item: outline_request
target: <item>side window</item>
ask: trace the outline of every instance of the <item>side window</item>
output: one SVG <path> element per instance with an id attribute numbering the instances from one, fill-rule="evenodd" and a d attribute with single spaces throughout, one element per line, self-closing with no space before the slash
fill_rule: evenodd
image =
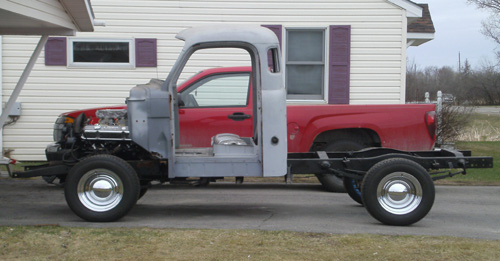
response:
<path id="1" fill-rule="evenodd" d="M 269 71 L 273 73 L 277 73 L 281 71 L 280 67 L 279 54 L 279 50 L 275 48 L 268 50 L 268 54 L 267 52 L 268 58 L 268 67 Z"/>
<path id="2" fill-rule="evenodd" d="M 183 108 L 210 107 L 245 107 L 248 103 L 248 97 L 250 82 L 250 73 L 238 73 L 236 74 L 225 74 L 212 76 L 204 79 L 194 84 L 180 93 L 181 100 L 184 104 Z"/>

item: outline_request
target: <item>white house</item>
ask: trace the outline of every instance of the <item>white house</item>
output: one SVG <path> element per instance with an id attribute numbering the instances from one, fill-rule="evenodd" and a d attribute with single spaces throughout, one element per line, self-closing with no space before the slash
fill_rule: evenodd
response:
<path id="1" fill-rule="evenodd" d="M 94 32 L 78 32 L 75 36 L 50 38 L 18 100 L 22 107 L 22 113 L 17 122 L 5 127 L 3 131 L 3 148 L 12 150 L 11 157 L 20 160 L 44 160 L 44 148 L 52 139 L 53 124 L 59 113 L 71 110 L 117 104 L 123 104 L 130 88 L 139 83 L 145 83 L 151 78 L 166 78 L 183 44 L 175 38 L 175 34 L 186 28 L 204 24 L 225 23 L 255 24 L 268 27 L 275 32 L 281 41 L 289 102 L 304 103 L 377 104 L 397 104 L 405 102 L 406 50 L 409 46 L 417 46 L 433 38 L 434 31 L 427 5 L 419 5 L 407 0 L 254 0 L 220 0 L 216 1 L 178 0 L 151 1 L 131 0 L 114 1 L 108 0 L 92 0 L 92 8 L 96 19 L 104 21 L 106 26 L 96 26 Z M 38 39 L 27 36 L 2 36 L 1 87 L 4 103 L 14 87 Z M 233 60 L 226 65 L 239 65 L 238 55 L 218 53 L 204 58 L 210 59 Z M 55 2 L 48 0 L 40 0 L 32 2 Z"/>
<path id="2" fill-rule="evenodd" d="M 20 107 L 15 103 L 28 78 L 50 35 L 74 36 L 77 31 L 84 32 L 92 32 L 94 29 L 94 16 L 89 0 L 55 0 L 33 1 L 9 0 L 0 0 L 0 94 L 3 100 L 8 100 L 4 108 L 0 107 L 0 131 L 6 125 L 15 123 L 21 115 Z M 18 77 L 8 94 L 2 89 L 4 72 L 3 68 L 3 50 L 2 46 L 3 42 L 2 37 L 8 35 L 24 35 L 37 36 L 38 42 L 36 45 L 31 45 L 29 51 L 23 44 L 27 43 L 25 38 L 19 38 L 20 42 L 13 45 L 19 48 L 14 50 L 21 50 L 24 56 L 29 59 L 19 59 L 15 64 L 24 63 L 22 69 L 15 69 L 20 72 Z M 11 160 L 4 157 L 0 157 L 0 164 L 7 164 Z M 3 148 L 2 143 L 3 134 L 0 137 L 0 147 Z M 14 51 L 10 55 L 16 56 Z M 16 37 L 9 39 L 15 41 Z M 10 121 L 6 124 L 9 117 Z"/>

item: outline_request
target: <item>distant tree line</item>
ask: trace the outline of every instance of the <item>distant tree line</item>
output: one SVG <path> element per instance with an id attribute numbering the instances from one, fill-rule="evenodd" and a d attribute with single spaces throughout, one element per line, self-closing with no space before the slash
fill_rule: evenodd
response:
<path id="1" fill-rule="evenodd" d="M 436 93 L 440 90 L 444 93 L 452 94 L 455 98 L 457 104 L 484 105 L 500 105 L 500 51 L 496 50 L 497 60 L 495 63 L 483 65 L 478 68 L 473 69 L 467 60 L 456 70 L 450 67 L 436 67 L 418 68 L 416 64 L 412 63 L 408 63 L 407 71 L 406 98 L 407 102 L 422 102 L 425 98 L 425 92 L 430 92 L 431 96 L 431 100 L 436 100 Z M 500 0 L 467 0 L 468 3 L 489 12 L 490 16 L 483 21 L 481 32 L 500 46 Z"/>
<path id="2" fill-rule="evenodd" d="M 469 62 L 466 60 L 463 66 L 456 70 L 450 67 L 433 67 L 419 68 L 416 64 L 412 63 L 408 64 L 407 68 L 406 97 L 406 102 L 423 102 L 425 99 L 425 92 L 429 92 L 431 96 L 431 100 L 436 100 L 436 95 L 437 91 L 452 94 L 455 98 L 455 104 L 484 105 L 500 105 L 500 67 L 496 65 L 484 65 L 477 69 L 473 69 Z"/>

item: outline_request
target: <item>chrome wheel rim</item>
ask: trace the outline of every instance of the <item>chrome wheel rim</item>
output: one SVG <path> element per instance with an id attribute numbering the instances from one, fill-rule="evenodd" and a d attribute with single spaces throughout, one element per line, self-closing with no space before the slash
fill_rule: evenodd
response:
<path id="1" fill-rule="evenodd" d="M 423 192 L 421 184 L 414 176 L 404 172 L 395 172 L 384 177 L 379 184 L 377 188 L 377 198 L 380 205 L 387 211 L 392 214 L 399 215 L 404 215 L 412 212 L 421 204 Z"/>
<path id="2" fill-rule="evenodd" d="M 123 183 L 117 174 L 107 169 L 94 169 L 89 171 L 83 175 L 78 184 L 77 193 L 80 201 L 87 209 L 97 212 L 104 212 L 112 209 L 118 205 L 123 197 Z"/>

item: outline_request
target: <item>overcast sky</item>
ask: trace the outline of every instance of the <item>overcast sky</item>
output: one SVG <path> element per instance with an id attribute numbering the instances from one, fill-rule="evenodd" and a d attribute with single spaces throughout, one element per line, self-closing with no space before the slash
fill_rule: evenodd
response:
<path id="1" fill-rule="evenodd" d="M 435 35 L 435 39 L 420 46 L 408 48 L 408 61 L 414 61 L 420 69 L 427 66 L 447 66 L 458 67 L 458 53 L 461 52 L 462 65 L 466 58 L 475 67 L 479 66 L 487 60 L 495 61 L 495 57 L 494 52 L 497 45 L 491 40 L 480 33 L 481 25 L 481 21 L 489 16 L 487 12 L 483 10 L 479 10 L 473 5 L 468 5 L 465 0 L 422 0 L 414 2 L 423 3 L 428 3 L 436 31 Z"/>

